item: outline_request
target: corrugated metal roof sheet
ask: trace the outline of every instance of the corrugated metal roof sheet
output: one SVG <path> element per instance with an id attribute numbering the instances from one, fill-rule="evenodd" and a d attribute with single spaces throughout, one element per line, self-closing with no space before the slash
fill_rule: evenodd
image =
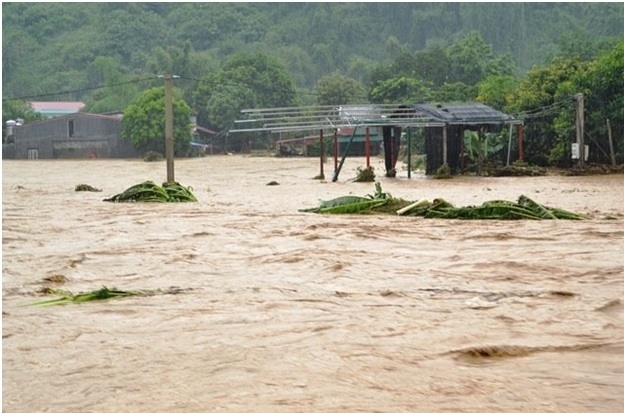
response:
<path id="1" fill-rule="evenodd" d="M 436 105 L 422 104 L 413 105 L 414 110 L 420 111 L 446 123 L 454 124 L 487 123 L 500 123 L 514 121 L 513 117 L 483 104 L 479 103 L 463 103 L 459 104 L 440 104 Z"/>

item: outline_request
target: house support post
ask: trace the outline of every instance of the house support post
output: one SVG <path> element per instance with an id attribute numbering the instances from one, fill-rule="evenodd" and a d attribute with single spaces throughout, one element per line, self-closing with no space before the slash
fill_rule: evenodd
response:
<path id="1" fill-rule="evenodd" d="M 510 164 L 511 145 L 512 141 L 513 125 L 514 124 L 510 124 L 509 127 L 510 127 L 509 132 L 508 146 L 507 159 L 506 166 L 509 166 Z"/>
<path id="2" fill-rule="evenodd" d="M 319 175 L 321 179 L 324 179 L 324 148 L 323 135 L 323 131 L 321 128 L 320 133 L 320 175 Z"/>
<path id="3" fill-rule="evenodd" d="M 368 125 L 365 129 L 365 147 L 366 165 L 366 169 L 370 168 L 370 131 Z"/>
<path id="4" fill-rule="evenodd" d="M 443 165 L 447 164 L 448 160 L 447 161 L 448 143 L 447 130 L 447 126 L 446 124 L 443 128 L 442 141 L 443 148 L 442 149 L 442 155 Z"/>
<path id="5" fill-rule="evenodd" d="M 411 171 L 412 167 L 411 158 L 411 127 L 407 127 L 407 166 L 408 172 L 407 170 L 408 179 L 411 179 Z"/>
<path id="6" fill-rule="evenodd" d="M 334 171 L 336 171 L 338 166 L 338 144 L 337 129 L 334 129 L 333 141 L 334 143 L 334 148 L 333 152 L 334 156 Z"/>
<path id="7" fill-rule="evenodd" d="M 519 162 L 523 162 L 523 149 L 524 141 L 524 125 L 519 125 L 518 132 L 518 144 L 519 158 Z"/>

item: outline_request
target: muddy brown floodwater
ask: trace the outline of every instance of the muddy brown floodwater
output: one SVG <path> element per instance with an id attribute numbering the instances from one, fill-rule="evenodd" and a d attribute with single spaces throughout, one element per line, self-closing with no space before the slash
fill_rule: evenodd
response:
<path id="1" fill-rule="evenodd" d="M 101 201 L 147 179 L 160 183 L 166 178 L 166 164 L 138 160 L 2 161 L 2 400 L 3 412 L 152 412 L 617 412 L 624 406 L 624 175 L 576 177 L 559 176 L 510 178 L 459 177 L 438 181 L 416 173 L 408 180 L 404 169 L 395 179 L 384 177 L 382 161 L 372 160 L 384 192 L 409 200 L 442 197 L 460 207 L 497 199 L 516 200 L 522 193 L 541 203 L 588 215 L 587 221 L 460 221 L 372 215 L 326 215 L 298 212 L 335 196 L 374 194 L 374 184 L 352 182 L 364 158 L 347 159 L 338 182 L 314 180 L 319 173 L 319 160 L 236 156 L 216 156 L 175 161 L 176 181 L 193 188 L 198 204 L 116 204 Z M 162 290 L 163 294 L 48 307 L 28 306 L 45 297 L 36 293 L 46 286 L 84 293 L 104 286 L 128 290 Z M 75 192 L 79 183 L 101 188 L 103 192 Z M 325 164 L 325 175 L 332 178 L 332 161 Z"/>

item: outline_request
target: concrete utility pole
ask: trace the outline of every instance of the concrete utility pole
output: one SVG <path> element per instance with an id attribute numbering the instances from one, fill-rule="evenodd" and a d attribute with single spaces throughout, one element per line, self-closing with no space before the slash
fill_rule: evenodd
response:
<path id="1" fill-rule="evenodd" d="M 579 166 L 583 167 L 585 164 L 585 159 L 584 136 L 584 97 L 582 93 L 578 93 L 576 96 L 577 106 L 576 129 L 577 140 L 579 156 Z"/>
<path id="2" fill-rule="evenodd" d="M 175 182 L 174 171 L 174 156 L 173 133 L 173 119 L 172 96 L 172 79 L 180 77 L 168 74 L 163 76 L 158 76 L 164 78 L 165 90 L 165 134 L 167 174 L 167 182 L 171 183 Z"/>

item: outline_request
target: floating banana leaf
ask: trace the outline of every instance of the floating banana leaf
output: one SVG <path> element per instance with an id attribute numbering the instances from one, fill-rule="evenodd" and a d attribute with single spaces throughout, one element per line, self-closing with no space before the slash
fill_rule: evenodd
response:
<path id="1" fill-rule="evenodd" d="M 388 199 L 369 199 L 363 198 L 363 200 L 355 202 L 332 206 L 319 208 L 318 213 L 344 214 L 365 212 L 379 206 L 386 204 L 388 201 Z"/>
<path id="2" fill-rule="evenodd" d="M 552 213 L 555 217 L 559 219 L 578 220 L 586 220 L 587 218 L 581 215 L 570 212 L 562 209 L 556 208 L 551 208 L 547 207 L 548 211 Z"/>
<path id="3" fill-rule="evenodd" d="M 177 182 L 169 183 L 163 183 L 163 187 L 169 198 L 169 202 L 197 202 L 196 197 L 192 193 L 192 188 L 183 186 Z"/>
<path id="4" fill-rule="evenodd" d="M 543 219 L 558 219 L 555 215 L 543 206 L 539 204 L 531 199 L 523 195 L 518 198 L 518 205 L 528 209 L 532 211 L 537 215 Z"/>
<path id="5" fill-rule="evenodd" d="M 372 209 L 372 208 L 383 205 L 388 202 L 388 199 L 374 199 L 356 196 L 344 196 L 325 201 L 322 201 L 319 207 L 307 209 L 300 209 L 301 212 L 329 213 L 336 214 L 344 214 L 361 212 Z"/>

